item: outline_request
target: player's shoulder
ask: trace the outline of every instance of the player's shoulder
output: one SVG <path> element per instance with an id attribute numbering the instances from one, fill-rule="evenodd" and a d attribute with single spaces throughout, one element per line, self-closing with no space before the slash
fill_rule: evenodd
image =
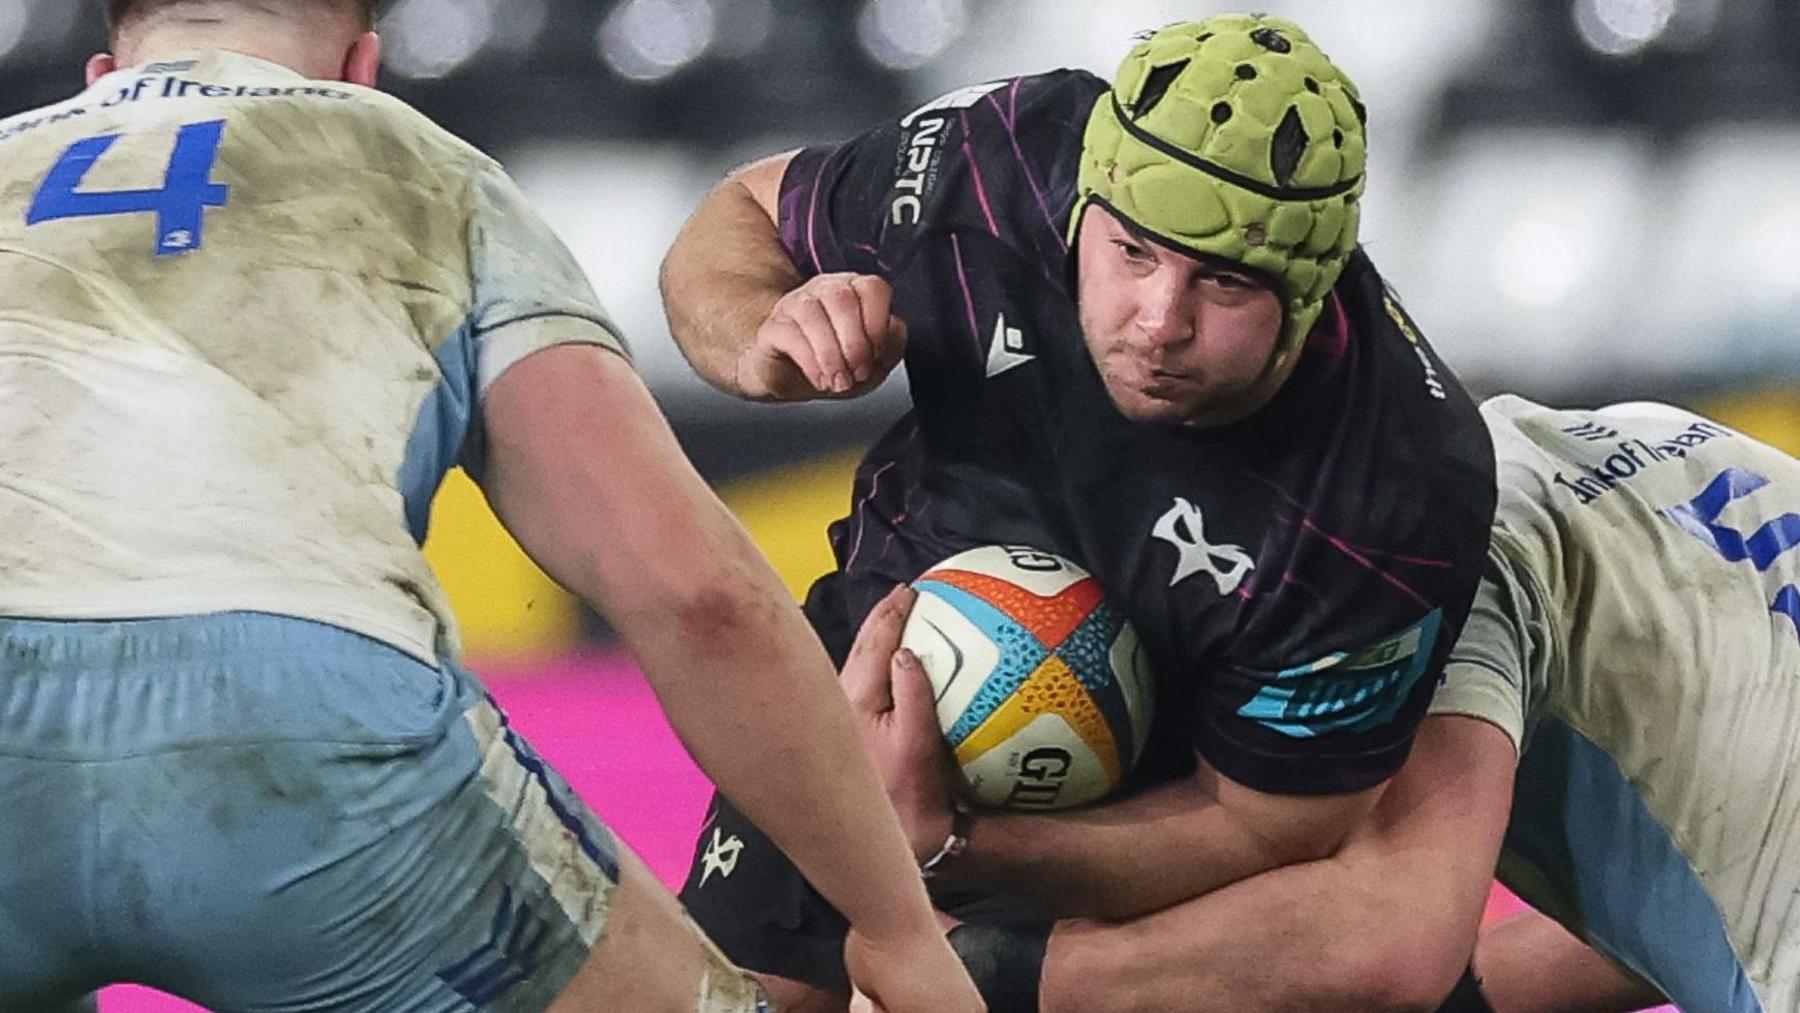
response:
<path id="1" fill-rule="evenodd" d="M 336 168 L 375 172 L 402 181 L 419 196 L 428 195 L 435 214 L 458 214 L 470 221 L 495 214 L 515 215 L 527 204 L 503 166 L 497 160 L 394 95 L 374 89 L 341 86 L 355 100 L 305 110 L 309 134 L 331 154 L 320 156 Z"/>
<path id="2" fill-rule="evenodd" d="M 1564 482 L 1572 491 L 1588 493 L 1635 482 L 1663 462 L 1693 459 L 1704 461 L 1722 454 L 1766 456 L 1775 452 L 1720 422 L 1672 405 L 1648 401 L 1620 403 L 1591 409 L 1549 407 L 1511 393 L 1490 398 L 1479 407 L 1483 422 L 1492 435 L 1499 465 L 1505 471 L 1592 477 L 1598 486 L 1570 480 Z M 1509 479 L 1508 484 L 1521 485 L 1518 479 Z"/>
<path id="3" fill-rule="evenodd" d="M 473 179 L 504 172 L 496 160 L 398 97 L 379 90 L 345 86 L 360 101 L 354 106 L 342 110 L 342 115 L 358 120 L 364 132 L 405 146 L 409 154 L 423 164 L 429 164 L 439 171 L 461 174 Z"/>
<path id="4" fill-rule="evenodd" d="M 47 125 L 66 121 L 85 114 L 89 106 L 84 93 L 56 103 L 24 111 L 5 117 L 0 117 L 0 141 L 8 140 L 25 134 Z"/>
<path id="5" fill-rule="evenodd" d="M 1471 465 L 1492 475 L 1491 438 L 1476 404 L 1449 365 L 1436 352 L 1423 329 L 1363 249 L 1352 253 L 1336 289 L 1359 360 L 1355 392 L 1346 408 L 1364 424 L 1382 429 L 1385 441 L 1399 448 L 1410 448 L 1422 458 L 1454 465 Z"/>
<path id="6" fill-rule="evenodd" d="M 1044 125 L 1055 127 L 1072 123 L 1083 130 L 1094 103 L 1107 87 L 1105 82 L 1089 72 L 1064 68 L 1035 74 L 997 78 L 956 88 L 940 95 L 907 112 L 899 122 L 904 129 L 926 118 L 948 119 L 960 114 L 968 116 L 992 116 L 1001 124 L 1018 128 L 1028 128 Z"/>
<path id="7" fill-rule="evenodd" d="M 899 157 L 890 209 L 890 225 L 900 239 L 913 229 L 922 237 L 955 233 L 986 241 L 996 254 L 1007 251 L 1032 261 L 1043 260 L 1053 274 L 1064 253 L 1062 239 L 1073 203 L 1083 134 L 1096 97 L 1104 91 L 1105 84 L 1084 71 L 1058 71 L 996 80 L 955 90 L 907 114 L 900 121 Z"/>
<path id="8" fill-rule="evenodd" d="M 1480 410 L 1485 423 L 1492 429 L 1539 430 L 1579 427 L 1586 431 L 1597 420 L 1612 420 L 1616 423 L 1643 422 L 1684 423 L 1709 421 L 1702 415 L 1668 403 L 1649 401 L 1620 402 L 1593 408 L 1569 408 L 1544 405 L 1517 394 L 1500 393 L 1481 402 Z"/>
<path id="9" fill-rule="evenodd" d="M 1406 579 L 1443 612 L 1452 629 L 1459 627 L 1474 587 L 1496 509 L 1498 476 L 1493 444 L 1478 407 L 1448 365 L 1438 358 L 1421 329 L 1363 251 L 1354 253 L 1336 290 L 1345 350 L 1330 393 L 1316 399 L 1324 414 L 1313 423 L 1329 432 L 1298 461 L 1318 476 L 1314 504 L 1341 535 L 1401 556 L 1439 561 L 1441 568 L 1409 570 Z M 1340 603 L 1353 624 L 1378 611 L 1360 592 Z M 1394 602 L 1404 612 L 1410 598 Z"/>
<path id="10" fill-rule="evenodd" d="M 993 108 L 1003 121 L 1024 128 L 1044 128 L 1060 131 L 1073 127 L 1079 140 L 1096 101 L 1110 87 L 1103 79 L 1085 70 L 1062 68 L 1040 73 L 1001 79 L 994 91 Z"/>
<path id="11" fill-rule="evenodd" d="M 1103 81 L 1086 71 L 1061 69 L 1038 74 L 1000 79 L 952 91 L 908 114 L 901 121 L 902 130 L 912 140 L 930 132 L 941 132 L 957 140 L 950 153 L 974 164 L 972 169 L 1005 188 L 1018 176 L 1021 189 L 1033 188 L 1040 197 L 1071 189 L 1085 130 L 1094 104 L 1107 87 Z"/>

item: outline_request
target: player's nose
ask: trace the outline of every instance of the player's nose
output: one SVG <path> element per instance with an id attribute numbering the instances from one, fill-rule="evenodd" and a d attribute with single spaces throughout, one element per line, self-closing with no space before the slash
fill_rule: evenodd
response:
<path id="1" fill-rule="evenodd" d="M 1160 347 L 1182 343 L 1194 337 L 1196 323 L 1184 289 L 1174 283 L 1151 283 L 1144 286 L 1138 301 L 1136 322 L 1143 344 L 1148 347 Z"/>

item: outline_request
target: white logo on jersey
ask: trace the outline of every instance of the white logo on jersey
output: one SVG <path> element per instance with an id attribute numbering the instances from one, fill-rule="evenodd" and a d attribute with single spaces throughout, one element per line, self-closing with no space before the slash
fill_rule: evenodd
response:
<path id="1" fill-rule="evenodd" d="M 1003 313 L 998 315 L 986 365 L 986 376 L 991 378 L 1035 359 L 1035 355 L 1024 352 L 1023 330 L 1007 327 Z"/>
<path id="2" fill-rule="evenodd" d="M 744 846 L 743 842 L 737 836 L 723 837 L 720 829 L 715 827 L 708 847 L 701 857 L 703 871 L 699 886 L 703 887 L 714 872 L 718 872 L 722 879 L 729 877 L 735 870 L 739 855 Z"/>
<path id="3" fill-rule="evenodd" d="M 924 114 L 944 110 L 970 109 L 985 96 L 1003 87 L 1008 82 L 1001 80 L 961 88 L 950 92 L 922 106 L 905 116 L 900 122 L 901 128 L 908 128 Z"/>
<path id="4" fill-rule="evenodd" d="M 896 195 L 890 206 L 889 221 L 894 226 L 917 225 L 922 220 L 924 197 L 935 181 L 941 145 L 948 132 L 950 119 L 941 115 L 927 115 L 973 107 L 986 95 L 1002 87 L 1005 81 L 967 87 L 950 92 L 910 113 L 900 121 L 901 129 L 912 132 L 908 138 L 894 187 Z"/>
<path id="5" fill-rule="evenodd" d="M 1170 587 L 1199 572 L 1211 574 L 1221 595 L 1232 594 L 1254 568 L 1254 561 L 1242 547 L 1234 545 L 1212 545 L 1206 541 L 1201 510 L 1183 498 L 1177 497 L 1174 506 L 1157 521 L 1153 529 L 1153 536 L 1174 545 L 1179 554 L 1175 571 L 1170 581 Z"/>

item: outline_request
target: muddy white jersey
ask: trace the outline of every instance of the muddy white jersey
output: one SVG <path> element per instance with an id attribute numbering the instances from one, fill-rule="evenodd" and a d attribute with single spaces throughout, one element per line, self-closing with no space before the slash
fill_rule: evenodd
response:
<path id="1" fill-rule="evenodd" d="M 1662 404 L 1624 404 L 1591 411 L 1563 411 L 1503 396 L 1483 405 L 1499 464 L 1500 496 L 1487 575 L 1432 710 L 1486 717 L 1524 746 L 1501 874 L 1520 894 L 1659 987 L 1683 1010 L 1795 1010 L 1800 1004 L 1800 462 L 1715 422 Z"/>
<path id="2" fill-rule="evenodd" d="M 507 367 L 542 347 L 579 342 L 625 350 L 585 275 L 496 164 L 391 96 L 345 84 L 311 81 L 270 62 L 210 51 L 111 74 L 71 101 L 0 121 L 0 531 L 0 615 L 92 619 L 251 610 L 308 618 L 356 630 L 428 659 L 456 651 L 455 624 L 443 592 L 420 552 L 432 496 L 447 469 L 462 462 L 480 475 L 480 396 Z"/>

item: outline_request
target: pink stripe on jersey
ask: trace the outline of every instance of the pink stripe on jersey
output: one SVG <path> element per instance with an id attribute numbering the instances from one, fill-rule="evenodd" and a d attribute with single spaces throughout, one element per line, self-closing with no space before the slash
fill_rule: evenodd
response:
<path id="1" fill-rule="evenodd" d="M 980 330 L 977 318 L 971 289 L 967 276 L 958 236 L 953 232 L 950 237 L 959 281 L 963 294 L 972 338 L 978 359 L 983 353 Z"/>
<path id="2" fill-rule="evenodd" d="M 975 158 L 969 139 L 970 125 L 966 111 L 960 114 L 963 132 L 962 148 L 970 169 L 977 196 L 991 234 L 998 237 L 1000 232 L 993 214 L 979 165 Z"/>

